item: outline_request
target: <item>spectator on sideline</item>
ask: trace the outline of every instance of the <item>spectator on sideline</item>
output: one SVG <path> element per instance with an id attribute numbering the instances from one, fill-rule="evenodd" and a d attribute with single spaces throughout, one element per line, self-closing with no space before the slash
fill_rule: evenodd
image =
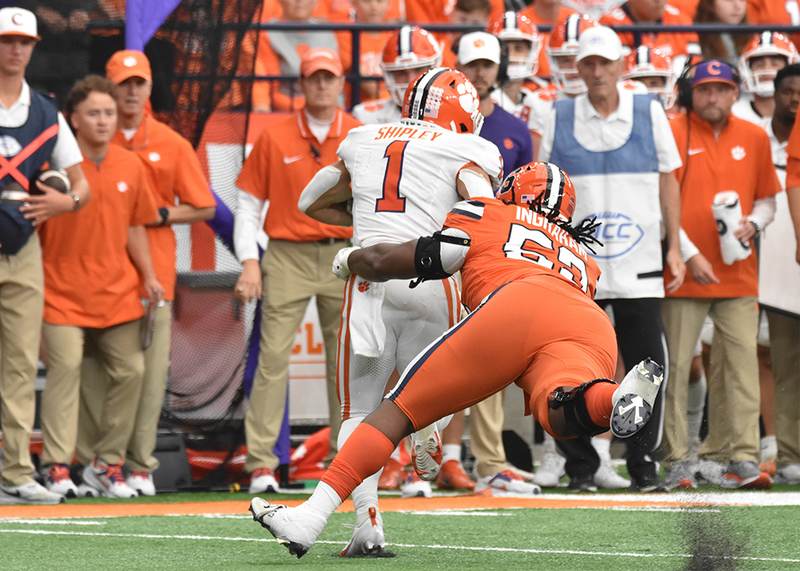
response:
<path id="1" fill-rule="evenodd" d="M 254 71 L 254 76 L 283 76 L 298 77 L 300 70 L 301 60 L 308 49 L 325 48 L 338 52 L 339 48 L 336 36 L 332 31 L 278 30 L 261 30 L 256 41 L 257 48 Z M 274 81 L 258 80 L 253 82 L 251 100 L 251 104 L 253 112 L 294 111 L 304 108 L 303 91 L 298 91 L 296 81 L 291 79 Z M 316 20 L 311 17 L 318 0 L 278 0 L 282 8 L 281 16 L 272 22 L 315 24 Z"/>
<path id="2" fill-rule="evenodd" d="M 794 44 L 785 35 L 775 32 L 762 32 L 751 37 L 744 49 L 738 63 L 738 68 L 746 96 L 741 98 L 734 104 L 732 111 L 734 115 L 761 125 L 772 116 L 775 104 L 774 99 L 774 79 L 778 71 L 788 65 L 800 62 L 800 57 Z"/>
<path id="3" fill-rule="evenodd" d="M 777 470 L 774 483 L 800 484 L 800 409 L 796 404 L 800 398 L 800 317 L 768 310 L 772 365 L 775 382 L 775 418 L 777 445 Z M 800 180 L 797 160 L 800 156 L 797 147 L 799 132 L 796 118 L 800 97 L 800 65 L 793 64 L 779 71 L 774 79 L 776 108 L 767 130 L 772 143 L 773 160 L 778 168 L 778 173 L 785 172 L 787 191 L 794 193 L 794 216 L 789 216 L 789 203 L 786 195 L 780 194 L 776 197 L 778 208 L 774 225 L 761 245 L 763 256 L 766 248 L 774 248 L 790 265 L 792 254 L 790 229 L 794 217 L 795 252 L 800 251 L 800 213 L 796 199 Z M 787 229 L 786 233 L 777 234 L 779 240 L 767 241 L 775 231 L 781 232 L 783 228 Z M 789 295 L 798 296 L 797 289 L 789 289 Z M 798 271 L 796 263 L 793 268 L 795 276 Z M 795 261 L 800 264 L 800 254 Z M 790 158 L 787 165 L 787 150 Z M 762 279 L 770 279 L 767 274 Z"/>
<path id="4" fill-rule="evenodd" d="M 37 374 L 44 299 L 42 257 L 39 235 L 32 229 L 48 220 L 85 206 L 90 199 L 90 191 L 80 165 L 82 159 L 79 148 L 66 122 L 51 99 L 32 91 L 25 79 L 25 72 L 39 37 L 36 18 L 32 12 L 19 8 L 1 8 L 0 13 L 0 134 L 3 138 L 6 158 L 12 162 L 21 152 L 30 151 L 30 155 L 0 179 L 0 324 L 0 393 L 2 397 L 2 417 L 3 451 L 0 467 L 0 503 L 26 503 L 55 504 L 63 501 L 62 496 L 52 493 L 34 481 L 29 446 L 35 415 L 35 382 Z M 71 184 L 71 194 L 65 195 L 39 182 L 34 183 L 41 195 L 29 195 L 31 181 L 47 160 L 53 168 L 65 169 Z M 10 188 L 16 183 L 18 191 Z"/>
<path id="5" fill-rule="evenodd" d="M 165 294 L 153 267 L 145 225 L 159 217 L 144 167 L 136 155 L 111 144 L 117 121 L 117 90 L 113 83 L 98 76 L 90 76 L 76 84 L 67 96 L 66 112 L 84 158 L 83 167 L 95 198 L 87 207 L 44 226 L 41 232 L 45 281 L 45 300 L 43 336 L 50 361 L 42 400 L 43 466 L 50 466 L 47 480 L 50 491 L 71 497 L 78 493 L 68 474 L 76 446 L 84 348 L 94 347 L 107 374 L 87 395 L 98 431 L 87 445 L 92 454 L 83 471 L 83 495 L 125 498 L 139 495 L 126 484 L 122 469 L 137 413 L 135 405 L 141 394 L 144 369 L 140 319 L 145 312 L 139 296 L 139 273 L 149 302 L 156 304 Z"/>
<path id="6" fill-rule="evenodd" d="M 771 488 L 771 477 L 759 470 L 759 396 L 756 336 L 758 325 L 757 297 L 758 293 L 757 259 L 749 243 L 774 217 L 775 195 L 781 188 L 772 161 L 768 135 L 760 127 L 732 115 L 731 108 L 738 96 L 738 76 L 726 63 L 714 60 L 697 65 L 692 82 L 692 111 L 671 120 L 671 127 L 684 164 L 675 173 L 681 184 L 681 225 L 697 251 L 693 256 L 685 255 L 689 272 L 680 288 L 667 293 L 662 308 L 669 349 L 669 383 L 667 387 L 664 420 L 664 444 L 668 482 L 674 487 L 696 487 L 695 472 L 705 480 L 731 488 Z M 711 354 L 711 374 L 708 378 L 709 432 L 698 452 L 701 461 L 696 471 L 687 458 L 687 387 L 690 367 L 705 316 L 710 315 L 714 323 L 718 342 Z M 722 222 L 720 235 L 712 206 L 716 204 L 740 204 L 741 215 Z M 667 285 L 675 278 L 669 268 L 664 271 Z"/>
<path id="7" fill-rule="evenodd" d="M 533 146 L 530 132 L 523 121 L 492 102 L 491 93 L 497 83 L 500 69 L 501 51 L 499 40 L 487 32 L 472 32 L 462 36 L 458 43 L 458 58 L 456 69 L 464 74 L 474 86 L 480 99 L 480 109 L 485 119 L 479 136 L 495 144 L 503 159 L 503 170 L 509 172 L 533 161 Z M 477 489 L 493 488 L 514 490 L 520 493 L 531 494 L 539 487 L 524 480 L 520 473 L 509 469 L 502 439 L 502 431 L 504 420 L 502 391 L 474 405 L 470 410 L 470 448 L 476 459 Z"/>
<path id="8" fill-rule="evenodd" d="M 136 153 L 144 164 L 159 216 L 146 226 L 152 260 L 160 282 L 166 291 L 155 309 L 154 326 L 151 343 L 145 350 L 145 370 L 141 396 L 138 404 L 134 429 L 127 447 L 126 464 L 131 473 L 127 480 L 129 485 L 143 495 L 155 495 L 152 473 L 160 466 L 154 455 L 157 430 L 168 380 L 172 311 L 176 279 L 176 237 L 171 225 L 196 223 L 214 217 L 216 204 L 194 150 L 188 141 L 145 111 L 152 86 L 152 75 L 148 59 L 143 53 L 133 50 L 124 50 L 115 53 L 106 64 L 106 75 L 118 88 L 118 125 L 111 143 Z M 91 420 L 98 417 L 99 411 L 88 410 L 94 382 L 101 382 L 103 371 L 94 357 L 85 359 L 81 401 L 82 411 L 79 427 L 77 452 L 80 463 L 90 460 L 88 443 L 95 439 L 99 427 Z M 144 292 L 140 287 L 140 295 L 145 298 Z"/>
<path id="9" fill-rule="evenodd" d="M 739 58 L 750 40 L 750 36 L 746 34 L 732 34 L 728 32 L 699 34 L 699 43 L 703 58 L 720 60 L 725 62 L 735 69 L 739 62 Z M 730 26 L 734 25 L 747 24 L 746 0 L 699 0 L 694 20 L 695 23 L 715 23 Z"/>
<path id="10" fill-rule="evenodd" d="M 476 3 L 464 2 L 464 0 L 411 0 L 405 0 L 406 22 L 414 24 L 462 24 L 473 23 L 485 28 L 489 21 L 497 18 L 506 10 L 504 0 L 486 0 L 480 4 L 486 4 L 486 9 L 480 10 L 486 14 L 482 21 L 475 21 L 478 12 L 474 8 Z M 470 18 L 472 21 L 464 21 L 464 17 Z"/>
<path id="11" fill-rule="evenodd" d="M 683 14 L 676 8 L 661 0 L 628 0 L 627 2 L 609 12 L 600 18 L 599 23 L 611 27 L 622 25 L 645 24 L 656 25 L 692 25 L 691 19 Z M 686 57 L 700 53 L 697 34 L 693 32 L 687 33 L 661 32 L 654 33 L 622 32 L 619 36 L 622 44 L 632 50 L 642 45 L 657 48 L 672 58 L 675 69 L 682 70 Z"/>
<path id="12" fill-rule="evenodd" d="M 660 310 L 665 288 L 662 273 L 661 239 L 662 225 L 666 230 L 666 263 L 675 277 L 665 289 L 672 292 L 682 283 L 685 270 L 679 246 L 680 216 L 679 185 L 674 173 L 681 163 L 663 106 L 649 94 L 634 94 L 619 83 L 624 64 L 622 46 L 616 33 L 608 27 L 598 26 L 588 30 L 580 36 L 577 58 L 578 73 L 587 87 L 587 93 L 574 98 L 556 102 L 545 129 L 540 150 L 541 160 L 557 164 L 570 174 L 576 189 L 576 220 L 598 216 L 603 223 L 599 232 L 604 245 L 594 257 L 602 272 L 594 302 L 612 315 L 624 371 L 648 357 L 665 363 L 664 330 Z M 664 398 L 659 398 L 648 426 L 628 440 L 627 466 L 633 492 L 665 491 L 651 455 L 659 445 Z M 639 228 L 642 234 L 636 239 L 613 229 L 622 227 L 620 220 Z M 586 477 L 571 480 L 572 489 L 591 486 L 591 474 Z"/>
<path id="13" fill-rule="evenodd" d="M 351 238 L 352 229 L 318 223 L 303 214 L 296 208 L 301 192 L 317 171 L 338 160 L 336 151 L 350 129 L 361 124 L 336 106 L 344 85 L 342 64 L 336 51 L 324 48 L 307 51 L 300 65 L 300 88 L 305 97 L 305 107 L 262 132 L 244 164 L 236 184 L 240 189 L 234 229 L 235 249 L 243 268 L 234 290 L 239 302 L 246 303 L 256 298 L 262 299 L 262 315 L 259 359 L 245 419 L 245 430 L 248 452 L 245 468 L 251 475 L 250 493 L 277 493 L 278 487 L 274 472 L 279 462 L 273 450 L 283 421 L 290 354 L 296 333 L 311 297 L 315 295 L 325 346 L 328 408 L 331 429 L 330 450 L 336 450 L 340 414 L 336 389 L 336 363 L 337 337 L 343 300 L 343 286 L 329 271 L 335 255 Z M 263 227 L 270 240 L 260 265 L 256 238 L 263 206 L 268 199 L 270 204 Z"/>
<path id="14" fill-rule="evenodd" d="M 382 31 L 365 31 L 359 32 L 360 49 L 359 74 L 364 78 L 381 75 L 380 63 L 382 51 L 388 39 L 393 33 L 388 30 Z M 386 23 L 388 11 L 390 7 L 390 0 L 352 0 L 353 8 L 349 22 L 355 24 L 370 23 L 379 24 Z M 374 80 L 363 79 L 360 85 L 360 102 L 366 102 L 388 97 L 389 93 L 383 82 Z M 335 31 L 339 46 L 339 50 L 345 70 L 350 73 L 352 66 L 352 32 L 348 30 Z"/>
<path id="15" fill-rule="evenodd" d="M 569 15 L 577 13 L 576 11 L 563 5 L 561 0 L 538 0 L 529 4 L 524 8 L 519 11 L 519 14 L 528 18 L 534 26 L 539 26 L 544 25 L 551 26 L 551 31 L 547 32 L 540 32 L 543 46 L 548 44 L 552 29 L 554 29 L 558 22 L 565 20 Z M 550 64 L 545 50 L 541 50 L 539 55 L 538 66 L 536 76 L 546 80 L 550 79 Z"/>

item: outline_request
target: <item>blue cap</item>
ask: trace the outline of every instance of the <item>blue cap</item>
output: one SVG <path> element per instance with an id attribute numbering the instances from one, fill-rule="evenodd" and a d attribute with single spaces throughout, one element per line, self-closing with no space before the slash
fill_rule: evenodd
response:
<path id="1" fill-rule="evenodd" d="M 702 83 L 717 82 L 727 83 L 736 86 L 739 84 L 734 77 L 734 71 L 731 66 L 726 63 L 716 60 L 712 60 L 698 64 L 695 70 L 695 74 L 692 83 L 693 87 Z"/>

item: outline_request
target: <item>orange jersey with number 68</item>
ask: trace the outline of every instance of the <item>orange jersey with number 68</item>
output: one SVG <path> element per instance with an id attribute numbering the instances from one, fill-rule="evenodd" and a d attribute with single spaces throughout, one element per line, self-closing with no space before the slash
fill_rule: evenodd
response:
<path id="1" fill-rule="evenodd" d="M 463 286 L 462 302 L 470 309 L 475 309 L 486 296 L 508 282 L 547 276 L 557 281 L 552 284 L 557 289 L 565 282 L 592 300 L 600 270 L 596 263 L 570 234 L 541 215 L 528 208 L 512 204 L 508 205 L 496 199 L 462 201 L 447 216 L 445 227 L 458 229 L 470 235 L 471 244 L 461 269 Z"/>

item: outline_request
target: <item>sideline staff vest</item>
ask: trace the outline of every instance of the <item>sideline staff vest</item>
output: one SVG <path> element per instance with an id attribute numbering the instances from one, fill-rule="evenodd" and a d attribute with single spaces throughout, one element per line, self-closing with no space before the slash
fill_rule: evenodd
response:
<path id="1" fill-rule="evenodd" d="M 596 299 L 664 297 L 661 239 L 661 214 L 659 192 L 658 156 L 653 135 L 650 107 L 653 95 L 633 94 L 633 123 L 630 135 L 624 144 L 616 149 L 599 152 L 590 151 L 581 146 L 574 137 L 575 121 L 574 100 L 555 101 L 556 119 L 555 133 L 550 160 L 569 174 L 576 188 L 576 210 L 574 216 L 576 222 L 596 216 L 602 224 L 597 231 L 597 236 L 603 244 L 593 256 L 603 273 L 597 285 Z"/>
<path id="2" fill-rule="evenodd" d="M 18 128 L 0 127 L 0 193 L 15 182 L 26 191 L 30 191 L 36 174 L 48 159 L 56 143 L 58 131 L 58 114 L 54 102 L 46 96 L 30 91 L 31 103 L 27 120 Z M 32 221 L 25 219 L 19 209 L 24 203 L 24 194 L 21 201 L 19 191 L 14 193 L 6 192 L 0 195 L 0 253 L 7 255 L 14 255 L 26 244 L 33 231 Z"/>

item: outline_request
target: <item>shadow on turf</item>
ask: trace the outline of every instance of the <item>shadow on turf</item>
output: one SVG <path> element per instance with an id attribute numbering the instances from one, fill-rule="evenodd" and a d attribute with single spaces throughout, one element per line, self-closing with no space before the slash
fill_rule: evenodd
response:
<path id="1" fill-rule="evenodd" d="M 691 556 L 683 571 L 733 571 L 738 567 L 739 559 L 747 554 L 747 531 L 740 528 L 729 514 L 709 510 L 685 512 L 682 526 L 688 549 Z"/>

